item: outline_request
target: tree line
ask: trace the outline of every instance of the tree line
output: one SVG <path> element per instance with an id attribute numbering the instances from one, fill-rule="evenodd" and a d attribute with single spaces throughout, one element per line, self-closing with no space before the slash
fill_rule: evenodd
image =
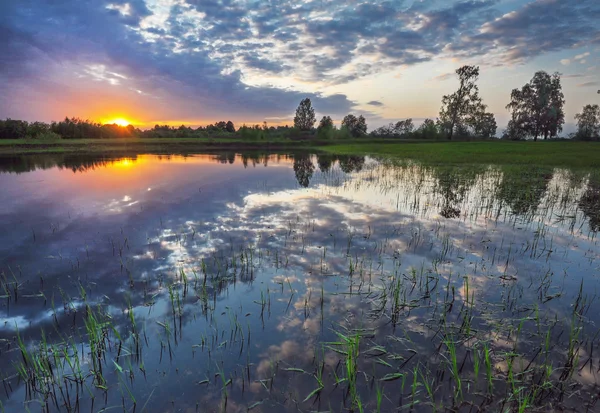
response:
<path id="1" fill-rule="evenodd" d="M 447 139 L 486 139 L 495 138 L 497 131 L 497 125 L 494 114 L 487 111 L 487 107 L 480 96 L 477 81 L 479 77 L 479 67 L 466 65 L 455 71 L 459 81 L 459 87 L 454 93 L 443 96 L 439 116 L 436 120 L 426 119 L 417 129 L 411 118 L 374 129 L 368 135 L 379 138 Z M 511 114 L 510 122 L 502 135 L 502 139 L 513 140 L 537 139 L 541 136 L 545 139 L 557 137 L 562 130 L 565 122 L 564 107 L 565 101 L 559 73 L 549 74 L 544 71 L 538 71 L 531 80 L 520 89 L 513 90 L 506 108 Z M 356 137 L 367 136 L 367 127 L 365 117 L 349 114 L 342 120 L 340 130 L 336 129 L 330 116 L 323 116 L 315 131 L 318 137 L 329 138 L 348 136 Z M 581 113 L 575 114 L 578 130 L 571 138 L 583 140 L 600 140 L 600 106 L 585 105 Z M 296 128 L 307 131 L 312 129 L 316 121 L 314 110 L 309 99 L 303 99 L 297 109 L 294 124 Z"/>
<path id="2" fill-rule="evenodd" d="M 368 133 L 366 118 L 362 115 L 348 114 L 342 119 L 339 130 L 330 116 L 323 116 L 316 127 L 315 111 L 309 98 L 303 99 L 296 110 L 293 126 L 268 126 L 265 121 L 262 125 L 243 126 L 236 130 L 232 121 L 220 121 L 214 124 L 193 128 L 183 125 L 176 127 L 165 125 L 158 125 L 148 130 L 141 130 L 130 125 L 124 127 L 114 124 L 103 124 L 77 118 L 66 118 L 62 121 L 49 123 L 7 119 L 0 121 L 0 139 L 20 139 L 24 138 L 43 139 L 92 139 L 138 137 L 157 138 L 184 138 L 239 137 L 250 140 L 283 139 L 306 139 L 315 137 L 321 140 L 359 138 L 363 137 L 417 139 L 490 139 L 496 137 L 497 125 L 494 114 L 488 111 L 480 95 L 477 83 L 479 76 L 479 67 L 466 65 L 456 70 L 459 85 L 455 93 L 442 96 L 442 104 L 437 120 L 427 119 L 417 128 L 410 118 L 377 128 Z M 512 90 L 507 108 L 511 116 L 508 125 L 501 138 L 506 140 L 545 139 L 557 137 L 562 131 L 565 120 L 564 107 L 565 101 L 559 73 L 549 74 L 544 71 L 537 71 L 529 82 L 522 87 Z M 596 104 L 588 104 L 575 116 L 577 131 L 571 138 L 582 140 L 600 140 L 600 107 Z"/>

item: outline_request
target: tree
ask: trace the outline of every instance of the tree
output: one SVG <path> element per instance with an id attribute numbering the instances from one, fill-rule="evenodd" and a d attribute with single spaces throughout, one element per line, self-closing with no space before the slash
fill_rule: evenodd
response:
<path id="1" fill-rule="evenodd" d="M 506 140 L 512 140 L 517 141 L 526 139 L 526 134 L 524 129 L 519 125 L 518 120 L 512 119 L 508 122 L 507 128 L 504 132 L 501 139 Z"/>
<path id="2" fill-rule="evenodd" d="M 4 121 L 0 121 L 0 139 L 19 139 L 27 137 L 28 128 L 28 124 L 26 121 L 18 120 L 14 120 L 9 118 Z"/>
<path id="3" fill-rule="evenodd" d="M 437 139 L 439 135 L 438 127 L 435 122 L 431 119 L 425 119 L 423 123 L 419 127 L 416 132 L 417 136 L 423 139 Z"/>
<path id="4" fill-rule="evenodd" d="M 300 103 L 296 111 L 296 114 L 294 118 L 294 126 L 302 131 L 308 131 L 312 129 L 314 124 L 316 121 L 315 112 L 312 106 L 311 102 L 309 98 L 304 98 Z"/>
<path id="5" fill-rule="evenodd" d="M 317 137 L 321 139 L 329 139 L 333 137 L 334 130 L 334 126 L 333 121 L 330 116 L 323 116 L 319 123 L 317 130 Z"/>
<path id="6" fill-rule="evenodd" d="M 493 114 L 485 111 L 485 105 L 481 105 L 484 107 L 477 111 L 473 114 L 472 125 L 474 134 L 478 137 L 488 139 L 493 138 L 496 134 L 497 128 L 497 124 L 495 118 Z"/>
<path id="7" fill-rule="evenodd" d="M 333 122 L 332 118 L 329 116 L 322 116 L 324 117 L 320 120 L 318 128 L 333 128 L 334 125 Z"/>
<path id="8" fill-rule="evenodd" d="M 516 136 L 522 135 L 533 136 L 535 142 L 539 136 L 546 138 L 554 136 L 561 132 L 564 121 L 564 111 L 563 107 L 565 102 L 562 90 L 559 72 L 551 75 L 544 71 L 537 71 L 531 81 L 519 89 L 513 89 L 510 102 L 506 107 L 511 113 L 511 129 L 520 129 L 520 133 L 514 132 Z"/>
<path id="9" fill-rule="evenodd" d="M 352 114 L 349 114 L 344 117 L 342 121 L 342 127 L 347 129 L 350 134 L 354 137 L 359 137 L 365 135 L 367 131 L 366 119 L 361 115 L 358 118 Z"/>
<path id="10" fill-rule="evenodd" d="M 414 125 L 412 119 L 413 118 L 409 118 L 403 121 L 398 121 L 395 125 L 394 130 L 395 128 L 395 134 L 399 136 L 404 136 L 408 135 L 412 133 L 414 129 Z"/>
<path id="11" fill-rule="evenodd" d="M 481 107 L 481 101 L 476 83 L 479 75 L 479 67 L 466 65 L 456 70 L 456 74 L 458 75 L 460 84 L 458 90 L 452 94 L 443 96 L 439 119 L 444 131 L 447 135 L 448 140 L 451 140 L 457 128 L 464 127 L 468 124 L 468 120 L 472 115 L 474 111 Z"/>
<path id="12" fill-rule="evenodd" d="M 578 130 L 576 136 L 576 138 L 583 140 L 590 140 L 595 138 L 597 139 L 600 135 L 600 106 L 596 104 L 592 105 L 588 105 L 584 106 L 582 113 L 578 113 L 574 116 L 577 122 Z"/>
<path id="13" fill-rule="evenodd" d="M 232 121 L 227 121 L 226 126 L 225 124 L 225 129 L 227 132 L 234 133 L 236 131 L 235 128 L 235 127 Z"/>

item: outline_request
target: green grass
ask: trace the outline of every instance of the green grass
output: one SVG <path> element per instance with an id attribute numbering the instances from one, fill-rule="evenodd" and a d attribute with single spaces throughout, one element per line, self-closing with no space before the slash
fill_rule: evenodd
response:
<path id="1" fill-rule="evenodd" d="M 387 157 L 391 159 L 410 159 L 432 164 L 472 164 L 537 165 L 573 167 L 600 167 L 600 143 L 590 142 L 555 141 L 541 142 L 514 142 L 492 141 L 490 142 L 434 142 L 420 143 L 354 144 L 346 145 L 338 144 L 325 147 L 321 149 L 339 155 L 370 155 Z"/>
<path id="2" fill-rule="evenodd" d="M 231 138 L 208 138 L 204 139 L 192 138 L 131 138 L 119 140 L 113 139 L 50 140 L 46 141 L 28 139 L 12 140 L 0 140 L 0 154 L 11 155 L 42 153 L 100 153 L 104 154 L 129 152 L 134 153 L 171 153 L 182 152 L 189 153 L 222 149 L 239 150 L 250 149 L 281 150 L 302 148 L 339 155 L 369 155 L 386 157 L 392 159 L 415 160 L 430 164 L 469 164 L 540 165 L 562 167 L 600 167 L 600 143 L 563 141 L 521 142 L 490 141 L 478 142 L 449 142 L 445 141 L 427 142 L 394 142 L 378 140 L 358 139 L 343 142 L 339 141 L 309 140 L 300 141 L 290 140 L 247 140 L 237 137 Z"/>

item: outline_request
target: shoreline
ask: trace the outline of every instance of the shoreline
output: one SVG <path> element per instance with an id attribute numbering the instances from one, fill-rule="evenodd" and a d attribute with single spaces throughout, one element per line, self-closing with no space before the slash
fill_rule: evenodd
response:
<path id="1" fill-rule="evenodd" d="M 539 165 L 578 168 L 600 168 L 600 142 L 564 141 L 513 142 L 501 141 L 413 141 L 368 140 L 332 141 L 315 140 L 281 141 L 244 141 L 239 139 L 225 140 L 172 139 L 164 138 L 154 138 L 120 140 L 111 139 L 97 140 L 88 139 L 78 140 L 61 140 L 44 142 L 31 140 L 10 140 L 0 141 L 0 156 L 7 157 L 12 156 L 66 154 L 106 155 L 127 156 L 127 154 L 188 154 L 224 151 L 260 151 L 264 152 L 307 151 L 339 155 L 368 155 L 388 158 L 394 160 L 411 160 L 435 164 L 494 164 Z"/>

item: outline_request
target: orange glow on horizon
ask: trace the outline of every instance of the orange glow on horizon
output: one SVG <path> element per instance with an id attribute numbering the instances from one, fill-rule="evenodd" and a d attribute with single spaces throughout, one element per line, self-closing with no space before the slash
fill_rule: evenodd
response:
<path id="1" fill-rule="evenodd" d="M 122 127 L 125 127 L 131 124 L 131 122 L 124 118 L 113 118 L 115 119 L 108 120 L 102 123 L 107 124 L 115 124 Z"/>

